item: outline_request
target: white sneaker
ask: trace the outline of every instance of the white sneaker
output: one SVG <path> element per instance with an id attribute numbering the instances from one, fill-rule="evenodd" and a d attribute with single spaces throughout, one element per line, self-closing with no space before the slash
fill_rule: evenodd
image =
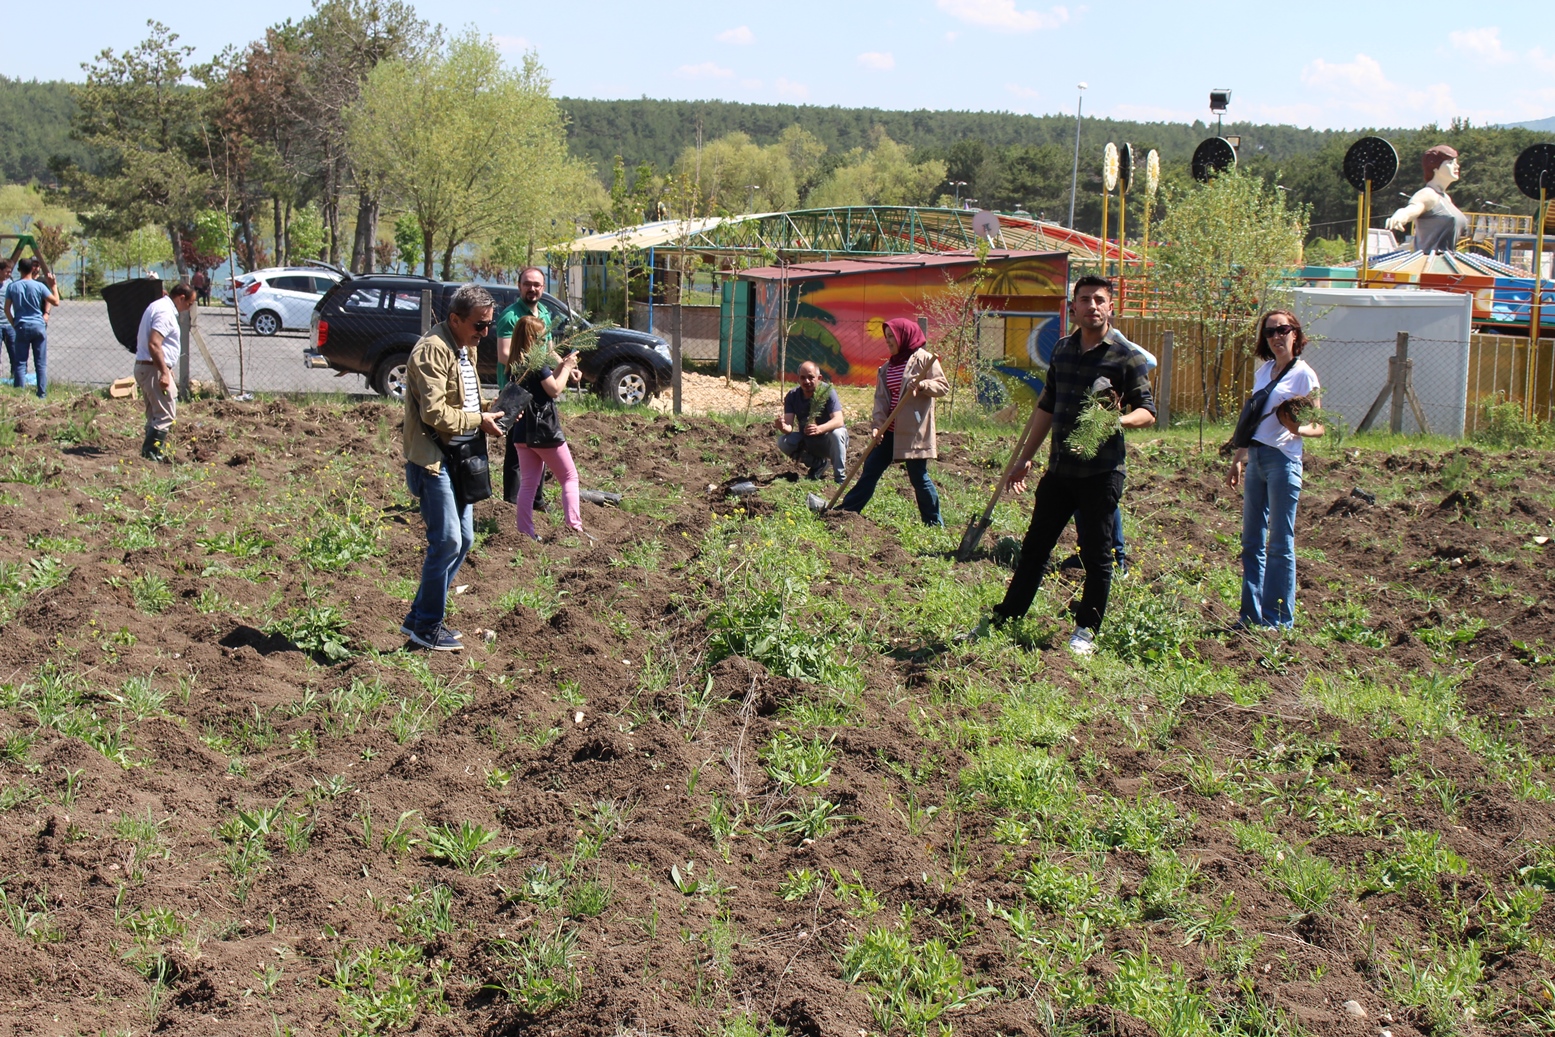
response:
<path id="1" fill-rule="evenodd" d="M 1077 627 L 1069 639 L 1067 647 L 1072 654 L 1082 657 L 1088 657 L 1094 654 L 1095 650 L 1094 640 L 1096 634 L 1089 628 Z"/>

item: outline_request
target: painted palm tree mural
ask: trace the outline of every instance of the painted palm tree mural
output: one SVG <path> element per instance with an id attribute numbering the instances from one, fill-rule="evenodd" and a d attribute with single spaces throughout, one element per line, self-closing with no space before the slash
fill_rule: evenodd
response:
<path id="1" fill-rule="evenodd" d="M 976 288 L 970 298 L 979 311 L 1007 315 L 1045 329 L 1057 329 L 1051 318 L 1062 311 L 1067 286 L 1067 255 L 1063 253 L 991 252 L 980 266 L 977 255 L 965 252 L 809 263 L 744 271 L 740 278 L 754 282 L 755 374 L 775 379 L 780 365 L 790 374 L 804 361 L 815 361 L 834 382 L 871 385 L 877 368 L 890 354 L 881 330 L 884 321 L 894 317 L 916 318 L 925 313 L 927 300 Z M 1024 369 L 1033 366 L 1025 330 L 1013 339 L 1007 334 L 1006 355 L 1009 364 Z"/>

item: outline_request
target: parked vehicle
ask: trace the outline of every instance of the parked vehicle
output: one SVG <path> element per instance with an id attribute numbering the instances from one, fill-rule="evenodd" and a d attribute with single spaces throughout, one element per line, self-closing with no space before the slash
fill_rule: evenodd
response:
<path id="1" fill-rule="evenodd" d="M 313 311 L 320 298 L 340 281 L 342 275 L 330 269 L 310 266 L 260 269 L 239 275 L 232 280 L 241 319 L 257 334 L 269 337 L 283 330 L 305 330 L 309 328 Z"/>
<path id="2" fill-rule="evenodd" d="M 313 312 L 310 346 L 304 350 L 304 366 L 364 375 L 375 390 L 386 397 L 402 397 L 408 355 L 421 334 L 422 291 L 432 291 L 433 322 L 444 320 L 457 285 L 410 275 L 368 274 L 344 279 L 319 300 Z M 640 331 L 611 327 L 599 329 L 597 347 L 581 352 L 579 366 L 585 382 L 603 397 L 625 405 L 640 405 L 671 385 L 672 367 L 669 345 L 660 337 Z M 559 339 L 588 329 L 592 326 L 555 297 L 545 293 L 540 302 L 552 315 L 552 332 Z M 496 379 L 496 336 L 488 335 L 478 345 L 476 364 L 483 381 Z M 488 285 L 499 313 L 518 298 L 517 287 Z"/>

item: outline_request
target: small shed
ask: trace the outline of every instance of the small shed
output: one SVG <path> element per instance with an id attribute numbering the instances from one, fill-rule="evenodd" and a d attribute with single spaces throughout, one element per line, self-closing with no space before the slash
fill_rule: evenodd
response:
<path id="1" fill-rule="evenodd" d="M 1338 411 L 1351 427 L 1358 425 L 1389 380 L 1389 358 L 1394 355 L 1398 332 L 1408 332 L 1414 389 L 1433 434 L 1461 437 L 1465 429 L 1473 297 L 1470 293 L 1430 290 L 1331 288 L 1296 288 L 1294 310 L 1310 340 L 1302 357 L 1313 367 L 1323 388 L 1322 408 Z M 1421 431 L 1406 407 L 1404 431 Z"/>
<path id="2" fill-rule="evenodd" d="M 932 300 L 966 298 L 973 313 L 1002 322 L 998 341 L 1002 363 L 1016 369 L 1032 368 L 1042 344 L 1061 335 L 1067 290 L 1069 253 L 991 249 L 980 261 L 976 251 L 961 251 L 784 264 L 745 270 L 722 288 L 719 368 L 764 380 L 777 378 L 780 364 L 791 374 L 803 361 L 814 361 L 835 383 L 873 385 L 877 369 L 890 354 L 883 336 L 883 322 L 894 317 L 930 318 L 930 340 L 948 308 Z"/>

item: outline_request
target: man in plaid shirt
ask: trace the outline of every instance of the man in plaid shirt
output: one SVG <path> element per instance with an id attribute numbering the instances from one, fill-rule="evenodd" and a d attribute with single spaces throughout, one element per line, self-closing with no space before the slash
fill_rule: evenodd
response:
<path id="1" fill-rule="evenodd" d="M 1024 617 L 1037 593 L 1058 537 L 1073 516 L 1081 539 L 1085 578 L 1081 600 L 1075 611 L 1076 628 L 1067 645 L 1076 655 L 1089 656 L 1094 650 L 1094 640 L 1107 606 L 1113 572 L 1112 544 L 1117 511 L 1125 483 L 1125 440 L 1121 430 L 1109 438 L 1092 458 L 1081 458 L 1067 446 L 1088 394 L 1099 393 L 1121 410 L 1122 428 L 1146 428 L 1156 421 L 1145 356 L 1130 347 L 1111 327 L 1113 285 L 1102 277 L 1086 276 L 1075 282 L 1069 311 L 1076 330 L 1055 347 L 1045 386 L 1031 418 L 1031 433 L 1007 480 L 1008 493 L 1023 493 L 1032 469 L 1032 459 L 1050 430 L 1053 434 L 1049 465 L 1036 486 L 1033 517 L 1023 542 L 1020 560 L 1003 600 L 994 610 L 994 624 Z M 969 641 L 986 635 L 989 621 L 983 620 L 966 636 Z"/>

